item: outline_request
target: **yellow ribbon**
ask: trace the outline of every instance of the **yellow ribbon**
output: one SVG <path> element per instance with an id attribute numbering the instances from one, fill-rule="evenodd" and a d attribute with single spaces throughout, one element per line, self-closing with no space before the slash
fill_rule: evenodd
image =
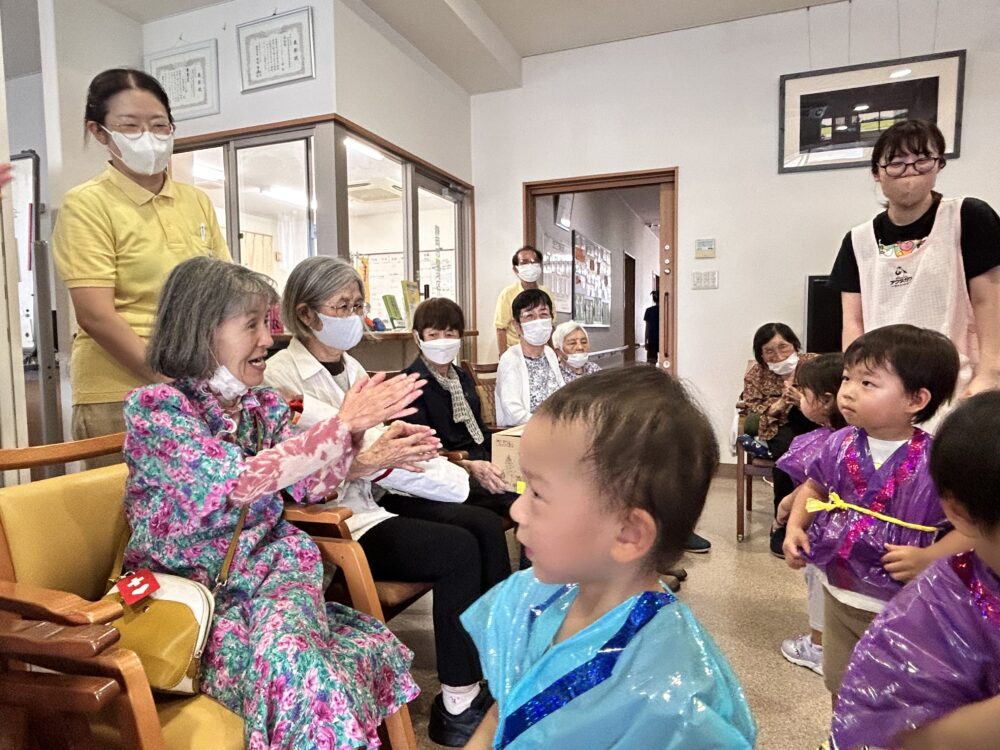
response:
<path id="1" fill-rule="evenodd" d="M 845 510 L 849 509 L 875 518 L 879 520 L 919 531 L 930 532 L 937 532 L 939 528 L 912 523 L 860 506 L 845 502 L 836 492 L 830 492 L 828 501 L 823 501 L 816 498 L 809 498 L 806 503 L 806 512 Z"/>
<path id="2" fill-rule="evenodd" d="M 523 494 L 526 490 L 526 482 L 522 481 L 516 481 L 516 494 Z"/>

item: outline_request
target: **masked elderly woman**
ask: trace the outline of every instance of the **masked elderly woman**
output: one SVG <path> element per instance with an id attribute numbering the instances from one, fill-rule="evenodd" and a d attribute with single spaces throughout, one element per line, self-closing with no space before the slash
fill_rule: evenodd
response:
<path id="1" fill-rule="evenodd" d="M 481 595 L 510 574 L 511 569 L 502 520 L 495 512 L 468 504 L 469 474 L 441 457 L 419 463 L 418 472 L 380 469 L 379 454 L 392 451 L 379 427 L 367 430 L 355 466 L 371 465 L 371 469 L 339 488 L 338 502 L 353 510 L 348 528 L 364 550 L 375 579 L 432 582 L 437 669 L 442 688 L 431 709 L 429 737 L 440 745 L 461 746 L 468 740 L 489 704 L 488 692 L 480 690 L 481 671 L 476 650 L 457 617 Z M 301 426 L 338 414 L 346 405 L 345 394 L 367 375 L 361 364 L 346 352 L 358 344 L 363 334 L 364 291 L 361 278 L 350 264 L 339 258 L 316 256 L 299 263 L 288 276 L 282 302 L 282 319 L 293 336 L 288 348 L 270 358 L 264 380 L 290 398 L 302 397 Z"/>
<path id="2" fill-rule="evenodd" d="M 568 383 L 583 375 L 600 371 L 600 366 L 588 360 L 590 350 L 589 337 L 583 325 L 575 321 L 571 320 L 560 324 L 554 329 L 552 336 L 552 342 L 559 360 L 560 368 L 564 381 Z"/>
<path id="3" fill-rule="evenodd" d="M 406 415 L 422 384 L 416 377 L 377 378 L 352 386 L 338 415 L 300 432 L 290 424 L 288 405 L 278 392 L 262 387 L 266 348 L 272 344 L 265 315 L 277 296 L 267 278 L 237 264 L 201 257 L 182 262 L 171 273 L 161 294 L 147 356 L 152 370 L 174 378 L 170 383 L 145 386 L 131 392 L 125 400 L 126 439 L 123 453 L 130 468 L 124 505 L 132 532 L 125 565 L 182 575 L 212 587 L 242 512 L 246 512 L 227 584 L 217 592 L 211 633 L 202 661 L 201 690 L 244 718 L 247 748 L 378 747 L 377 724 L 419 693 L 408 671 L 411 655 L 381 623 L 336 603 L 324 603 L 321 555 L 311 539 L 281 518 L 284 498 L 303 503 L 320 502 L 349 475 L 356 452 L 356 436 L 386 419 Z M 435 453 L 439 441 L 414 426 L 395 457 L 396 462 L 414 461 Z"/>

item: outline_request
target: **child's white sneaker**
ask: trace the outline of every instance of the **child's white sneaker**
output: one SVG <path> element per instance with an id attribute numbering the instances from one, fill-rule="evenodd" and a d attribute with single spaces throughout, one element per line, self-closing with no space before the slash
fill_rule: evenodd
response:
<path id="1" fill-rule="evenodd" d="M 805 667 L 820 675 L 823 675 L 822 656 L 822 646 L 814 645 L 809 634 L 804 634 L 795 638 L 784 640 L 781 645 L 781 652 L 785 659 L 794 664 Z"/>

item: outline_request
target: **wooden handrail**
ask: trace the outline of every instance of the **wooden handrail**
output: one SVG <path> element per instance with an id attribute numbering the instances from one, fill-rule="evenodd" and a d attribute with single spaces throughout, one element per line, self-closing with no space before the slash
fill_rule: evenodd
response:
<path id="1" fill-rule="evenodd" d="M 0 450 L 0 471 L 16 470 L 60 464 L 114 454 L 122 451 L 125 435 L 124 431 L 114 434 L 61 443 Z"/>

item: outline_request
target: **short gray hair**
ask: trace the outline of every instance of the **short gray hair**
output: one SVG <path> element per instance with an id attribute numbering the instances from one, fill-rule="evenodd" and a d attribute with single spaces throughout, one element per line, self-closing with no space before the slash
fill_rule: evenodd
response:
<path id="1" fill-rule="evenodd" d="M 556 349 L 561 349 L 566 338 L 572 333 L 577 330 L 583 331 L 589 342 L 589 335 L 582 324 L 573 320 L 568 320 L 556 326 L 552 335 L 552 342 Z"/>
<path id="2" fill-rule="evenodd" d="M 349 262 L 339 257 L 323 256 L 313 256 L 302 261 L 293 269 L 286 282 L 282 303 L 282 314 L 284 326 L 293 336 L 302 339 L 313 335 L 309 327 L 299 319 L 296 309 L 302 303 L 315 310 L 341 288 L 353 282 L 357 283 L 360 293 L 364 297 L 364 285 L 361 277 Z"/>
<path id="3" fill-rule="evenodd" d="M 270 278 L 241 265 L 201 255 L 183 262 L 173 269 L 164 285 L 158 304 L 154 328 L 147 347 L 147 362 L 153 370 L 172 378 L 188 377 L 209 378 L 218 366 L 212 347 L 215 330 L 228 318 L 251 311 L 262 304 L 268 307 L 278 302 L 279 297 Z"/>

